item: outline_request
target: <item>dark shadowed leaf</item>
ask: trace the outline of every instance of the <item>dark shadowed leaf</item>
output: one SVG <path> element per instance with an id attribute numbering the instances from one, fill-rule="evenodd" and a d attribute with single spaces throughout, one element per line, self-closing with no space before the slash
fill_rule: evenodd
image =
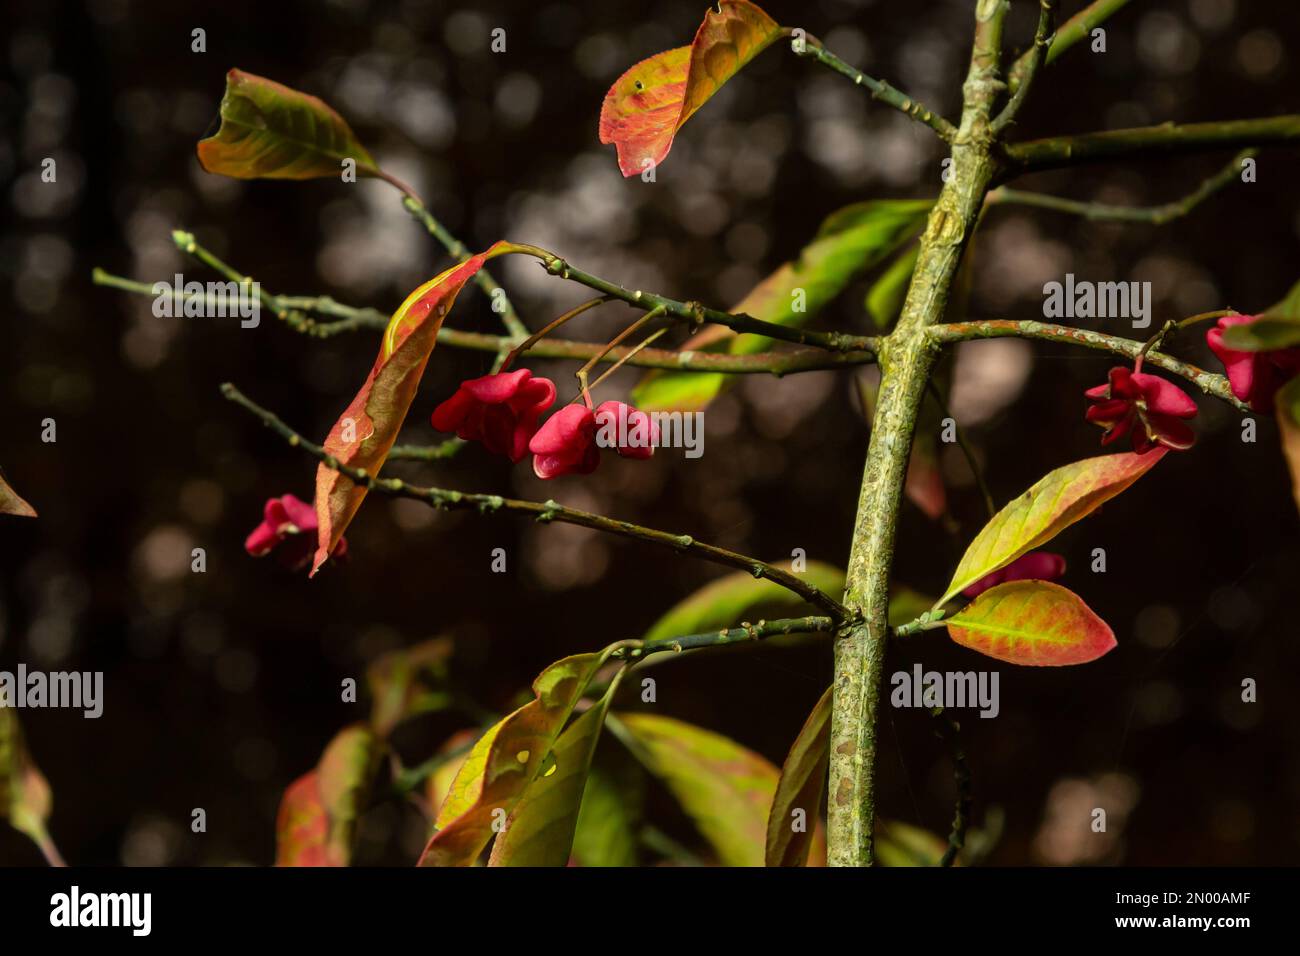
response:
<path id="1" fill-rule="evenodd" d="M 281 802 L 277 819 L 277 866 L 346 866 L 350 863 L 353 839 L 357 820 L 364 807 L 378 762 L 379 752 L 374 735 L 368 727 L 358 724 L 344 729 L 328 745 L 315 769 L 304 775 L 288 787 Z"/>
<path id="2" fill-rule="evenodd" d="M 1300 507 L 1300 376 L 1293 379 L 1276 393 L 1277 417 L 1285 456 L 1289 465 L 1293 482 L 1293 494 L 1298 507 Z"/>
<path id="3" fill-rule="evenodd" d="M 833 688 L 828 688 L 816 704 L 793 744 L 784 763 L 768 819 L 765 860 L 768 867 L 805 866 L 816 831 L 827 776 Z"/>
<path id="4" fill-rule="evenodd" d="M 583 795 L 572 847 L 572 857 L 578 865 L 586 867 L 630 867 L 638 864 L 638 834 L 645 774 L 634 764 L 635 774 L 621 774 L 598 764 L 590 769 Z"/>
<path id="5" fill-rule="evenodd" d="M 449 694 L 442 688 L 447 678 L 447 662 L 454 646 L 449 638 L 439 638 L 384 655 L 367 668 L 367 682 L 372 700 L 371 725 L 380 737 L 385 737 L 401 722 L 416 716 L 441 709 L 449 704 Z"/>

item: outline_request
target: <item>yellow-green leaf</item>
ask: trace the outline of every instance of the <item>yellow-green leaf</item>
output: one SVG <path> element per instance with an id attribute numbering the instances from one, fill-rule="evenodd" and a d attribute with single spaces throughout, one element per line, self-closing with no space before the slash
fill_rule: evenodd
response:
<path id="1" fill-rule="evenodd" d="M 623 780 L 598 764 L 590 769 L 583 794 L 572 846 L 572 856 L 578 865 L 586 867 L 630 867 L 638 864 L 637 824 L 641 810 L 641 794 L 639 789 L 626 785 Z M 637 766 L 638 783 L 644 774 Z"/>
<path id="2" fill-rule="evenodd" d="M 1018 665 L 1039 666 L 1060 666 L 1086 663 L 1098 659 L 1117 645 L 1111 628 L 1070 590 L 1054 583 L 1034 580 L 1019 580 L 1003 583 L 985 591 L 959 612 L 945 620 L 950 635 L 955 642 L 990 657 Z"/>
<path id="3" fill-rule="evenodd" d="M 574 655 L 548 666 L 532 684 L 536 698 L 504 718 L 479 739 L 459 769 L 435 821 L 436 830 L 419 861 L 422 866 L 471 866 L 495 833 L 493 825 L 500 813 L 509 814 L 543 767 L 563 726 L 595 673 L 608 657 L 608 652 Z"/>
<path id="4" fill-rule="evenodd" d="M 635 64 L 611 86 L 602 105 L 599 127 L 600 142 L 616 146 L 620 168 L 625 177 L 641 174 L 659 164 L 669 153 L 677 131 L 719 88 L 753 58 L 782 35 L 781 27 L 760 8 L 747 0 L 721 0 L 709 9 L 690 46 L 671 49 Z"/>
<path id="5" fill-rule="evenodd" d="M 489 861 L 489 866 L 565 866 L 569 861 L 581 804 L 592 759 L 603 728 L 609 706 L 625 668 L 619 673 L 599 702 L 573 721 L 557 740 L 552 752 L 554 760 L 528 788 L 506 821 L 504 830 L 494 842 Z"/>
<path id="6" fill-rule="evenodd" d="M 350 862 L 356 822 L 363 809 L 378 764 L 379 752 L 374 735 L 366 725 L 357 724 L 344 729 L 327 746 L 316 768 L 299 778 L 286 789 L 277 816 L 277 866 L 347 866 Z"/>
<path id="7" fill-rule="evenodd" d="M 884 331 L 898 318 L 921 250 L 918 245 L 897 257 L 871 286 L 865 300 L 865 306 L 878 330 Z"/>
<path id="8" fill-rule="evenodd" d="M 805 865 L 815 836 L 828 769 L 830 728 L 833 688 L 828 688 L 816 704 L 793 744 L 784 763 L 771 807 L 767 828 L 765 862 L 770 867 Z"/>
<path id="9" fill-rule="evenodd" d="M 1163 458 L 1166 449 L 1160 448 L 1146 454 L 1128 453 L 1095 457 L 1055 469 L 1000 511 L 985 526 L 967 549 L 940 603 L 945 602 L 976 581 L 1027 552 L 1041 546 L 1067 528 L 1125 490 Z"/>
<path id="10" fill-rule="evenodd" d="M 794 327 L 803 326 L 842 291 L 856 276 L 876 265 L 920 231 L 933 204 L 930 200 L 871 200 L 845 207 L 831 214 L 796 260 L 785 263 L 751 290 L 730 312 L 746 314 L 767 322 Z M 736 376 L 713 373 L 655 371 L 646 374 L 633 392 L 633 401 L 640 409 L 696 411 L 706 407 Z M 723 328 L 709 326 L 682 345 L 687 349 L 727 350 L 734 354 L 752 354 L 772 347 L 772 339 L 754 334 L 737 335 Z"/>
<path id="11" fill-rule="evenodd" d="M 790 610 L 807 606 L 802 598 L 780 585 L 766 579 L 757 579 L 743 571 L 726 575 L 710 583 L 669 609 L 644 635 L 645 640 L 668 638 L 733 627 L 756 609 Z M 833 595 L 839 595 L 844 590 L 844 571 L 827 564 L 811 560 L 798 576 L 807 583 Z M 791 571 L 789 562 L 780 565 L 784 570 Z"/>
<path id="12" fill-rule="evenodd" d="M 220 107 L 221 125 L 214 135 L 197 143 L 199 163 L 209 172 L 242 179 L 269 178 L 301 180 L 342 175 L 344 160 L 355 161 L 357 175 L 376 177 L 382 173 L 343 118 L 320 99 L 259 76 L 231 68 L 226 77 L 226 88 Z"/>
<path id="13" fill-rule="evenodd" d="M 1298 507 L 1300 507 L 1300 376 L 1293 379 L 1276 393 L 1276 403 L 1277 415 L 1284 453 L 1290 468 L 1293 482 L 1293 494 Z"/>
<path id="14" fill-rule="evenodd" d="M 918 827 L 896 821 L 888 821 L 877 819 L 874 843 L 875 860 L 879 865 L 889 867 L 938 867 L 949 845 L 945 839 Z"/>
<path id="15" fill-rule="evenodd" d="M 763 757 L 718 734 L 672 718 L 647 714 L 621 714 L 611 727 L 619 727 L 631 737 L 630 748 L 650 772 L 662 780 L 714 850 L 723 866 L 763 866 L 767 821 L 779 775 L 778 769 Z"/>
<path id="16" fill-rule="evenodd" d="M 52 809 L 52 794 L 49 784 L 28 753 L 16 712 L 11 701 L 0 707 L 0 819 L 5 819 L 17 830 L 30 838 L 50 862 L 61 865 L 61 860 L 47 831 L 46 824 Z"/>

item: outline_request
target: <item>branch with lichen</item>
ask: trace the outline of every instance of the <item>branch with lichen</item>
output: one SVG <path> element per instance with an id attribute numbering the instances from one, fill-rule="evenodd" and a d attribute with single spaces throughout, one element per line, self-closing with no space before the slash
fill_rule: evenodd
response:
<path id="1" fill-rule="evenodd" d="M 998 337 L 1016 337 L 1058 342 L 1109 352 L 1134 360 L 1145 351 L 1145 362 L 1182 377 L 1206 394 L 1222 400 L 1242 411 L 1251 412 L 1250 406 L 1235 396 L 1225 376 L 1203 370 L 1196 366 L 1150 348 L 1146 343 L 1079 328 L 1035 321 L 987 320 L 934 325 L 926 331 L 934 342 L 946 343 Z M 1205 316 L 1228 314 L 1225 310 Z"/>
<path id="2" fill-rule="evenodd" d="M 1153 206 L 1134 207 L 1075 200 L 1043 194 L 1012 189 L 1005 186 L 992 190 L 986 200 L 986 205 L 1017 204 L 1081 216 L 1089 220 L 1134 222 L 1162 225 L 1188 214 L 1205 200 L 1238 178 L 1243 162 L 1257 155 L 1259 150 L 1252 148 L 1241 151 L 1217 173 L 1203 181 L 1196 189 L 1179 199 Z"/>
<path id="3" fill-rule="evenodd" d="M 417 500 L 441 511 L 474 510 L 485 514 L 502 512 L 531 517 L 540 523 L 561 522 L 633 539 L 704 559 L 729 568 L 746 571 L 756 578 L 769 580 L 793 592 L 841 622 L 854 616 L 840 603 L 792 573 L 757 559 L 696 540 L 691 535 L 679 535 L 562 506 L 554 501 L 538 502 L 431 487 L 415 486 L 399 479 L 382 478 L 344 464 L 319 445 L 311 442 L 283 422 L 280 418 L 243 395 L 233 384 L 226 383 L 221 386 L 223 396 L 251 413 L 292 446 L 302 448 L 327 467 L 372 491 L 389 496 Z"/>
<path id="4" fill-rule="evenodd" d="M 846 63 L 826 48 L 814 37 L 806 35 L 802 38 L 792 38 L 791 48 L 797 55 L 813 59 L 868 90 L 872 98 L 902 112 L 910 118 L 930 127 L 944 142 L 952 142 L 958 133 L 952 123 L 914 98 L 903 93 L 885 81 L 874 78 Z"/>
<path id="5" fill-rule="evenodd" d="M 1005 146 L 1006 167 L 1002 179 L 1026 173 L 1112 160 L 1206 151 L 1218 148 L 1236 148 L 1257 147 L 1272 144 L 1300 143 L 1300 113 L 1254 119 L 1184 124 L 1167 123 L 1150 126 L 1040 139 Z"/>

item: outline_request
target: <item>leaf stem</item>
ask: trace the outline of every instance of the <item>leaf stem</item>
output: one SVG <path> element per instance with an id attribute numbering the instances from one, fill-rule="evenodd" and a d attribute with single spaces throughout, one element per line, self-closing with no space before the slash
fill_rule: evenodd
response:
<path id="1" fill-rule="evenodd" d="M 1091 4 L 1066 21 L 1056 33 L 1046 54 L 1044 65 L 1049 65 L 1079 42 L 1091 36 L 1091 31 L 1131 1 L 1129 0 L 1095 0 Z M 1032 47 L 1019 57 L 1009 70 L 1008 85 L 1013 95 L 1028 78 L 1032 70 L 1031 64 L 1037 53 Z"/>
<path id="2" fill-rule="evenodd" d="M 1040 0 L 1040 11 L 1033 44 L 1025 56 L 1025 66 L 1022 77 L 1000 114 L 991 122 L 990 129 L 994 135 L 999 134 L 1014 122 L 1024 103 L 1040 68 L 1045 63 L 1052 40 L 1051 34 L 1056 18 L 1056 0 Z"/>

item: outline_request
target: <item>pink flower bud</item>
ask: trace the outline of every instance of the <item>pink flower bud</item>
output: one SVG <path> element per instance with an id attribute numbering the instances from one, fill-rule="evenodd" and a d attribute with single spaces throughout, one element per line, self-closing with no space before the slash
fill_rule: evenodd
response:
<path id="1" fill-rule="evenodd" d="M 1102 444 L 1107 445 L 1131 433 L 1135 451 L 1142 455 L 1160 445 L 1181 451 L 1193 446 L 1196 434 L 1182 420 L 1193 418 L 1197 413 L 1197 405 L 1185 392 L 1162 378 L 1121 367 L 1111 368 L 1108 383 L 1085 391 L 1087 398 L 1095 403 L 1086 413 L 1087 420 L 1105 428 Z"/>
<path id="2" fill-rule="evenodd" d="M 527 449 L 534 454 L 534 471 L 541 479 L 550 479 L 571 473 L 588 474 L 594 471 L 599 463 L 599 450 L 595 442 L 596 424 L 593 412 L 584 405 L 568 405 L 550 417 L 533 435 Z"/>
<path id="3" fill-rule="evenodd" d="M 556 387 L 549 379 L 533 376 L 529 369 L 520 369 L 513 372 L 492 374 L 463 382 L 452 396 L 437 407 L 431 418 L 432 426 L 441 431 L 453 431 L 462 439 L 481 442 L 489 452 L 506 456 L 517 463 L 525 456 L 541 415 L 556 399 Z"/>
<path id="4" fill-rule="evenodd" d="M 1024 554 L 1007 565 L 987 575 L 964 589 L 963 594 L 968 597 L 973 598 L 996 585 L 1010 581 L 1021 580 L 1039 580 L 1052 581 L 1061 577 L 1066 569 L 1066 562 L 1063 556 L 1051 552 L 1036 551 Z"/>

